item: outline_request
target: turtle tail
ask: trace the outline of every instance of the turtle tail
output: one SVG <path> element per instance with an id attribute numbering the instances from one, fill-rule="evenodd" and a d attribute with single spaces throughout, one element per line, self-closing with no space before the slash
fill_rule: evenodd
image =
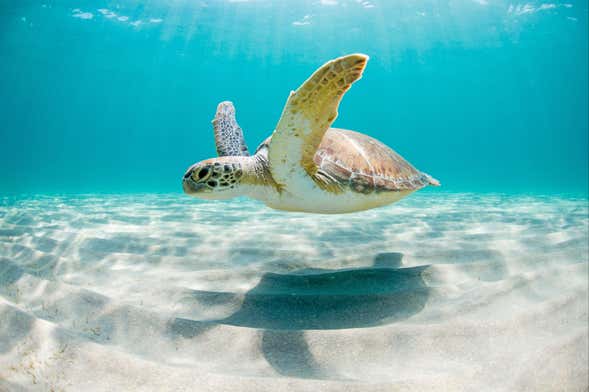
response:
<path id="1" fill-rule="evenodd" d="M 436 186 L 441 186 L 440 182 L 436 179 L 425 173 L 424 173 L 428 182 L 429 185 Z"/>

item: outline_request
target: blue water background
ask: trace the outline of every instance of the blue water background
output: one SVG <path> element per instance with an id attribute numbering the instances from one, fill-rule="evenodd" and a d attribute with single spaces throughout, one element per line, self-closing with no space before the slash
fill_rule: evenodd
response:
<path id="1" fill-rule="evenodd" d="M 180 192 L 180 178 L 189 164 L 216 155 L 210 122 L 219 101 L 232 99 L 251 150 L 273 130 L 288 94 L 325 61 L 349 52 L 364 52 L 372 57 L 362 79 L 345 95 L 335 126 L 361 131 L 384 141 L 420 169 L 433 175 L 450 191 L 560 193 L 588 194 L 588 66 L 587 1 L 557 2 L 480 0 L 442 1 L 326 0 L 296 1 L 185 1 L 19 1 L 0 1 L 0 193 L 105 192 Z"/>

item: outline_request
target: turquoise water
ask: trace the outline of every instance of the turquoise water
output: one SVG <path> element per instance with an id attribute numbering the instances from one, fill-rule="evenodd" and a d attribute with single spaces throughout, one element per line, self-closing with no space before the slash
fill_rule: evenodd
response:
<path id="1" fill-rule="evenodd" d="M 586 1 L 516 1 L 310 0 L 0 1 L 0 390 L 243 391 L 520 391 L 587 390 L 589 361 L 588 44 L 588 7 Z M 273 130 L 288 94 L 325 61 L 355 51 L 371 56 L 363 77 L 344 97 L 335 126 L 365 132 L 392 147 L 419 169 L 442 181 L 442 187 L 422 190 L 392 205 L 351 214 L 329 215 L 281 212 L 254 200 L 200 201 L 182 194 L 181 179 L 187 166 L 216 154 L 211 122 L 219 101 L 233 100 L 251 152 Z"/>
<path id="2" fill-rule="evenodd" d="M 211 124 L 217 102 L 228 99 L 235 102 L 238 117 L 251 150 L 273 130 L 288 94 L 324 61 L 351 52 L 363 52 L 372 57 L 361 81 L 354 85 L 343 101 L 335 126 L 362 131 L 388 144 L 416 166 L 438 178 L 448 191 L 527 193 L 567 193 L 587 195 L 588 159 L 588 85 L 587 3 L 583 1 L 541 2 L 516 2 L 489 0 L 443 2 L 326 0 L 270 2 L 265 0 L 235 1 L 40 1 L 1 2 L 0 7 L 0 134 L 0 191 L 7 193 L 114 192 L 181 192 L 180 177 L 190 164 L 215 155 Z"/>

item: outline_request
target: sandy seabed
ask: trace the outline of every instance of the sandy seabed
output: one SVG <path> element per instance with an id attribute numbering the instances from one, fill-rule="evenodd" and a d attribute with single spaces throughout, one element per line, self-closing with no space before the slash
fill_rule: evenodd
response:
<path id="1" fill-rule="evenodd" d="M 476 391 L 586 391 L 588 387 L 588 199 L 579 198 L 433 193 L 416 194 L 395 205 L 356 214 L 333 216 L 281 213 L 250 201 L 201 203 L 181 195 L 106 195 L 0 198 L 0 391 Z"/>

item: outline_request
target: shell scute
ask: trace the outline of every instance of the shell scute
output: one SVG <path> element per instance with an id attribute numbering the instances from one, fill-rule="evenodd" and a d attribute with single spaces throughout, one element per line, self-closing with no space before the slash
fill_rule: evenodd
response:
<path id="1" fill-rule="evenodd" d="M 341 182 L 345 182 L 349 180 L 352 175 L 352 171 L 341 165 L 328 159 L 324 159 L 321 166 L 322 170 L 330 174 L 332 177 Z"/>
<path id="2" fill-rule="evenodd" d="M 373 177 L 362 173 L 356 173 L 356 172 L 351 175 L 349 182 L 350 188 L 355 191 L 360 193 L 367 194 L 372 193 L 375 189 L 374 184 Z"/>

